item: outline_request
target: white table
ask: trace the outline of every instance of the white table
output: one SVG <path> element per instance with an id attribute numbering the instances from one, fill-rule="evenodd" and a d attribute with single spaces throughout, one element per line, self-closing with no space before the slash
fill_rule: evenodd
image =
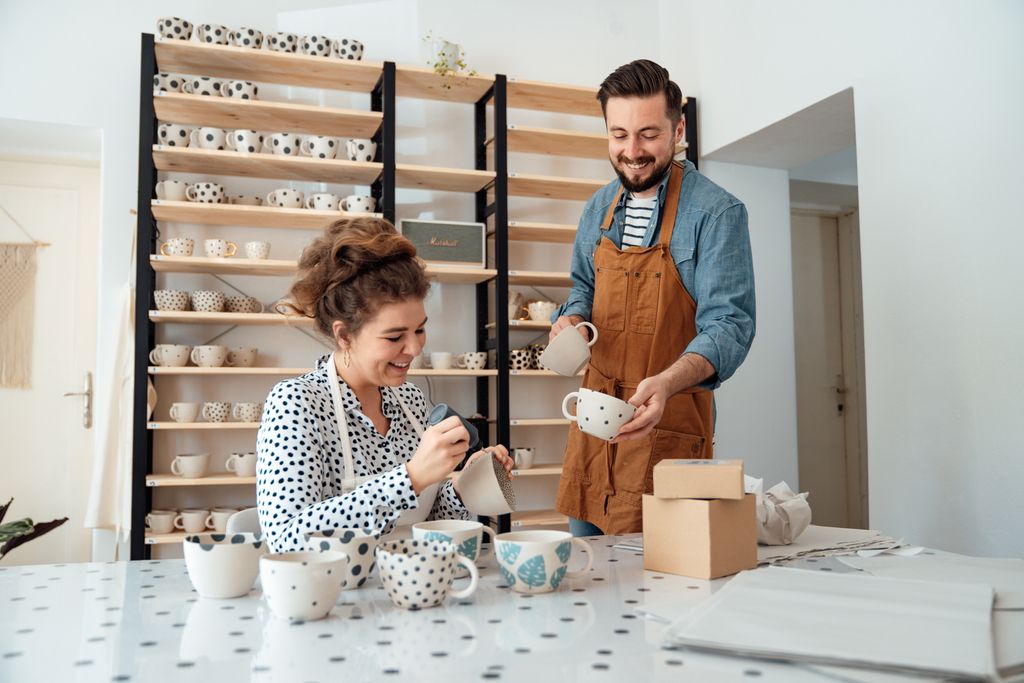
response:
<path id="1" fill-rule="evenodd" d="M 662 624 L 638 614 L 637 609 L 675 615 L 704 599 L 728 579 L 710 582 L 645 571 L 638 553 L 610 548 L 620 537 L 589 538 L 595 549 L 594 568 L 586 578 L 567 581 L 559 592 L 529 596 L 507 590 L 492 560 L 483 564 L 480 586 L 472 597 L 415 613 L 399 609 L 388 600 L 376 577 L 360 590 L 343 592 L 328 619 L 294 626 L 272 617 L 257 588 L 244 598 L 229 600 L 200 600 L 191 588 L 183 560 L 0 567 L 0 681 L 198 681 L 224 683 L 235 681 L 340 681 L 419 680 L 435 682 L 498 680 L 537 683 L 552 681 L 760 681 L 769 682 L 922 680 L 836 669 L 814 669 L 695 654 L 661 647 Z M 820 560 L 803 566 L 841 572 L 843 566 L 833 560 Z"/>

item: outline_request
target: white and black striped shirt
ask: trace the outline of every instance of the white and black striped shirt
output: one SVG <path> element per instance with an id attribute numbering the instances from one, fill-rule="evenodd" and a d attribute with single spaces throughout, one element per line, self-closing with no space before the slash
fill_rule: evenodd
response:
<path id="1" fill-rule="evenodd" d="M 657 209 L 657 197 L 646 199 L 637 199 L 631 192 L 626 198 L 624 230 L 621 245 L 623 249 L 632 246 L 642 246 L 646 234 L 651 221 L 651 216 Z"/>

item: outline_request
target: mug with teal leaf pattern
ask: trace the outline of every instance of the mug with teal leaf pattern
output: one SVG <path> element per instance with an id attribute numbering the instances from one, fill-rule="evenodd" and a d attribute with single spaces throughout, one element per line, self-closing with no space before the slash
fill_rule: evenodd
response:
<path id="1" fill-rule="evenodd" d="M 593 551 L 587 542 L 566 532 L 543 530 L 533 530 L 499 534 L 495 539 L 495 552 L 502 575 L 509 586 L 518 592 L 527 593 L 541 593 L 557 590 L 564 579 L 582 577 L 591 570 Z M 577 571 L 567 571 L 573 543 L 586 552 L 586 567 Z"/>
<path id="2" fill-rule="evenodd" d="M 422 522 L 412 525 L 413 538 L 426 541 L 442 541 L 451 543 L 456 546 L 458 553 L 473 562 L 488 560 L 493 553 L 493 549 L 489 549 L 485 552 L 482 545 L 484 533 L 490 536 L 493 547 L 493 532 L 490 528 L 477 521 L 455 520 L 435 520 L 437 521 Z"/>

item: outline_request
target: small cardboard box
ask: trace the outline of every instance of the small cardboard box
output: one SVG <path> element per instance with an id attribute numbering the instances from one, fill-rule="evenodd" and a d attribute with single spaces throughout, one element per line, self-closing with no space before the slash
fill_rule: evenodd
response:
<path id="1" fill-rule="evenodd" d="M 657 463 L 653 469 L 653 491 L 655 496 L 662 498 L 723 499 L 739 500 L 744 497 L 744 483 L 743 460 L 666 459 Z"/>
<path id="2" fill-rule="evenodd" d="M 757 566 L 757 528 L 755 496 L 750 494 L 739 500 L 662 499 L 652 495 L 643 495 L 643 521 L 644 569 L 711 580 Z"/>

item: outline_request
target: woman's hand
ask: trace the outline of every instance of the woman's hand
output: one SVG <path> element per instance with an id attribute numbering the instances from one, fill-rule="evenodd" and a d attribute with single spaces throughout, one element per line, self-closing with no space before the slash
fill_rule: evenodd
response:
<path id="1" fill-rule="evenodd" d="M 454 469 L 463 458 L 469 446 L 469 435 L 458 416 L 452 416 L 425 430 L 415 454 L 405 465 L 415 494 L 419 495 L 422 490 L 445 479 Z"/>
<path id="2" fill-rule="evenodd" d="M 514 466 L 514 460 L 508 453 L 507 449 L 501 445 L 497 445 L 474 453 L 465 464 L 465 468 L 478 459 L 485 456 L 489 453 L 493 453 L 494 457 L 501 463 L 509 477 L 511 479 Z M 457 494 L 461 497 L 461 493 L 459 487 L 459 481 L 457 478 L 454 483 L 454 487 Z"/>

